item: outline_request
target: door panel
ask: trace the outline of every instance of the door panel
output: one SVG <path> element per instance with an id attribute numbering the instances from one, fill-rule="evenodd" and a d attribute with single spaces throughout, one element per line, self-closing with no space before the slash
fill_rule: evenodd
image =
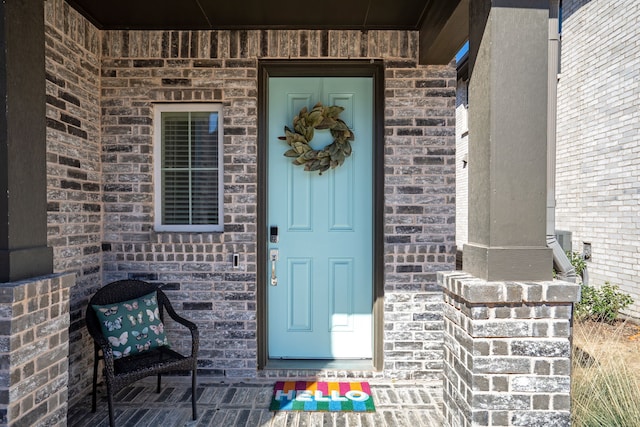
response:
<path id="1" fill-rule="evenodd" d="M 269 243 L 269 250 L 278 249 L 278 260 L 274 262 L 277 286 L 269 286 L 267 299 L 268 323 L 268 351 L 271 358 L 333 359 L 338 358 L 370 358 L 372 354 L 373 259 L 373 83 L 371 78 L 291 78 L 271 77 L 268 86 L 268 226 L 278 226 L 279 243 Z M 345 108 L 340 117 L 354 132 L 353 153 L 339 168 L 322 173 L 304 171 L 304 167 L 293 165 L 283 154 L 289 147 L 279 136 L 284 135 L 284 125 L 292 127 L 293 117 L 305 106 L 310 109 L 320 100 L 325 105 L 338 105 Z M 329 130 L 316 130 L 311 146 L 319 150 L 333 141 Z M 272 262 L 269 260 L 269 277 L 272 273 Z"/>
<path id="2" fill-rule="evenodd" d="M 354 330 L 354 326 L 353 317 L 347 313 L 354 313 L 353 300 L 354 289 L 353 276 L 353 259 L 348 258 L 344 259 L 331 258 L 329 261 L 329 267 L 330 281 L 329 286 L 331 307 L 330 308 L 330 331 L 350 332 Z"/>
<path id="3" fill-rule="evenodd" d="M 310 258 L 294 258 L 292 257 L 287 259 L 288 265 L 289 289 L 287 306 L 290 311 L 287 316 L 288 323 L 287 330 L 291 332 L 298 331 L 302 331 L 307 332 L 312 331 L 312 315 L 313 311 L 312 286 L 313 281 L 311 268 L 312 262 Z"/>
<path id="4" fill-rule="evenodd" d="M 355 182 L 354 169 L 348 166 L 343 180 L 336 180 L 334 173 L 329 178 L 329 212 L 330 218 L 329 227 L 331 231 L 354 231 L 354 192 Z M 350 157 L 355 157 L 355 153 Z"/>

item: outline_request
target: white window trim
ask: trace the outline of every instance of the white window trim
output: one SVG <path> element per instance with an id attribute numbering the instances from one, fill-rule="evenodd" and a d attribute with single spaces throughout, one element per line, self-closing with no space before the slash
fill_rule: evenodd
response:
<path id="1" fill-rule="evenodd" d="M 221 103 L 167 103 L 167 104 L 154 104 L 154 130 L 153 141 L 154 147 L 153 151 L 154 157 L 154 229 L 160 232 L 224 232 L 224 176 L 223 165 L 224 161 L 223 144 L 224 140 L 223 117 L 223 107 Z M 162 210 L 164 201 L 162 197 L 162 176 L 161 172 L 162 166 L 162 123 L 161 116 L 163 112 L 218 112 L 218 181 L 219 185 L 218 202 L 219 224 L 187 225 L 162 224 Z"/>

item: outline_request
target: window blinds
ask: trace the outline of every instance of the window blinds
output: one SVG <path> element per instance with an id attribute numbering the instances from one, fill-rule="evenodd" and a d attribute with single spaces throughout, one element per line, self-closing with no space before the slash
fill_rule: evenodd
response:
<path id="1" fill-rule="evenodd" d="M 220 221 L 218 209 L 219 190 L 220 186 L 218 175 L 218 140 L 219 136 L 218 121 L 218 112 L 162 112 L 162 152 L 161 171 L 163 204 L 162 209 L 162 223 L 169 225 L 195 225 L 218 224 Z"/>

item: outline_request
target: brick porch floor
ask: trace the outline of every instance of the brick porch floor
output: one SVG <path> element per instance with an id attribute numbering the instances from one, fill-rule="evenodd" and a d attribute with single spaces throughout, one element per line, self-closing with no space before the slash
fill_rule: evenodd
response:
<path id="1" fill-rule="evenodd" d="M 157 394 L 152 379 L 146 379 L 124 389 L 116 397 L 115 412 L 117 427 L 197 427 L 204 426 L 227 427 L 265 427 L 269 426 L 306 427 L 316 426 L 367 427 L 429 427 L 442 425 L 442 387 L 440 382 L 435 382 L 376 380 L 370 381 L 376 407 L 376 413 L 272 412 L 268 410 L 274 381 L 259 380 L 241 383 L 226 383 L 201 380 L 198 389 L 198 417 L 196 421 L 191 420 L 191 395 L 189 383 L 185 378 L 169 377 L 163 379 L 162 393 Z M 90 395 L 68 410 L 68 427 L 100 427 L 109 425 L 106 399 L 103 385 L 99 390 L 98 408 L 95 414 L 90 412 Z"/>

